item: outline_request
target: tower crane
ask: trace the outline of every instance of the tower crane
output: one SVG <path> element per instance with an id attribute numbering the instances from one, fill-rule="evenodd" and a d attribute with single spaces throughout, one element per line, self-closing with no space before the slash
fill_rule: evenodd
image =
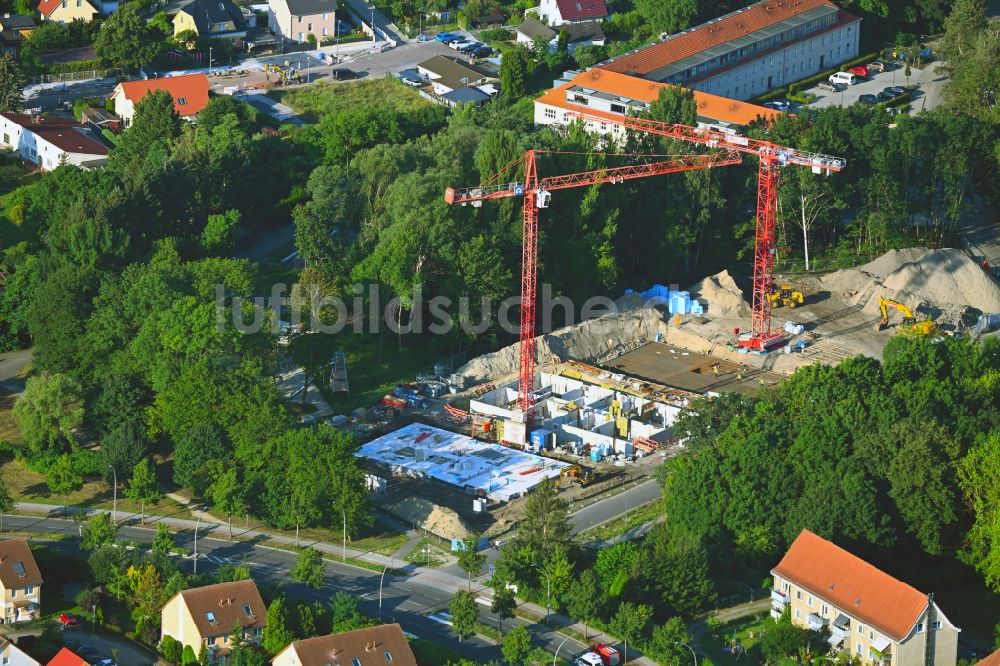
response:
<path id="1" fill-rule="evenodd" d="M 528 422 L 532 419 L 535 361 L 536 290 L 539 210 L 548 206 L 552 191 L 604 183 L 620 183 L 628 180 L 663 174 L 742 163 L 742 157 L 738 152 L 731 150 L 666 159 L 659 155 L 627 155 L 626 157 L 652 160 L 637 164 L 605 168 L 579 173 L 542 177 L 538 175 L 537 157 L 542 154 L 582 154 L 552 151 L 528 150 L 519 158 L 506 166 L 480 186 L 463 189 L 447 188 L 444 196 L 446 203 L 479 206 L 486 200 L 513 197 L 523 197 L 523 223 L 519 357 L 518 408 Z M 519 168 L 523 168 L 522 180 L 516 181 Z"/>
<path id="2" fill-rule="evenodd" d="M 771 331 L 771 304 L 768 298 L 773 286 L 773 276 L 779 171 L 780 167 L 794 165 L 811 167 L 814 173 L 831 173 L 846 168 L 846 159 L 784 147 L 775 143 L 711 129 L 662 122 L 638 117 L 622 116 L 573 109 L 567 112 L 567 117 L 578 119 L 586 123 L 600 123 L 619 126 L 629 130 L 668 137 L 713 148 L 722 148 L 745 155 L 753 155 L 759 158 L 757 203 L 752 304 L 751 332 L 739 339 L 739 346 L 764 352 L 784 342 L 783 335 Z"/>

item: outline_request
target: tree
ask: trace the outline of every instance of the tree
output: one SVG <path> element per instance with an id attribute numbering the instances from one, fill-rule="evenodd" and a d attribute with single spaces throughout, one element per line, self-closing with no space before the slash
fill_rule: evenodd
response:
<path id="1" fill-rule="evenodd" d="M 130 177 L 135 177 L 142 165 L 147 164 L 151 157 L 165 152 L 173 140 L 180 135 L 181 121 L 175 110 L 174 101 L 170 93 L 164 90 L 149 91 L 136 105 L 132 125 L 121 135 L 109 165 L 117 172 Z M 116 11 L 109 21 L 120 13 Z"/>
<path id="2" fill-rule="evenodd" d="M 1000 591 L 1000 432 L 994 430 L 983 442 L 972 448 L 961 462 L 958 469 L 959 484 L 974 514 L 974 522 L 969 532 L 967 546 L 961 553 L 961 558 L 976 568 L 983 576 L 988 586 L 995 591 Z"/>
<path id="3" fill-rule="evenodd" d="M 313 171 L 307 182 L 307 190 L 311 197 L 309 201 L 296 207 L 293 211 L 293 220 L 295 224 L 295 243 L 307 266 L 317 268 L 327 275 L 336 275 L 341 268 L 345 250 L 342 240 L 350 230 L 348 226 L 356 211 L 351 200 L 352 181 L 348 169 L 338 165 L 329 166 L 323 165 Z"/>
<path id="4" fill-rule="evenodd" d="M 284 597 L 278 596 L 267 609 L 266 623 L 260 645 L 270 654 L 275 655 L 283 649 L 294 640 L 294 635 L 288 625 L 288 612 L 286 606 L 286 601 Z"/>
<path id="5" fill-rule="evenodd" d="M 163 498 L 163 494 L 159 488 L 152 463 L 149 458 L 143 458 L 134 468 L 129 484 L 125 492 L 125 496 L 129 501 L 141 504 L 141 524 L 144 524 L 144 512 L 146 504 L 156 502 Z"/>
<path id="6" fill-rule="evenodd" d="M 16 505 L 14 500 L 10 493 L 9 488 L 5 481 L 0 476 L 0 533 L 3 529 L 3 515 L 12 512 Z"/>
<path id="7" fill-rule="evenodd" d="M 200 241 L 202 249 L 208 253 L 220 254 L 232 248 L 236 235 L 236 230 L 241 218 L 239 210 L 233 209 L 221 214 L 209 215 L 206 225 L 202 233 Z"/>
<path id="8" fill-rule="evenodd" d="M 805 649 L 808 645 L 812 634 L 808 629 L 798 627 L 792 624 L 786 610 L 786 613 L 764 631 L 760 643 L 761 654 L 767 659 L 768 663 L 779 663 L 784 657 L 797 657 L 800 651 Z"/>
<path id="9" fill-rule="evenodd" d="M 208 493 L 216 507 L 227 515 L 229 526 L 229 538 L 232 539 L 232 516 L 246 513 L 247 507 L 244 488 L 238 476 L 238 469 L 231 464 L 227 469 L 216 477 L 216 481 L 208 488 Z"/>
<path id="10" fill-rule="evenodd" d="M 116 478 L 125 482 L 139 463 L 146 458 L 148 446 L 148 438 L 145 424 L 138 418 L 132 418 L 116 427 L 102 440 L 99 455 L 102 468 L 102 475 L 109 482 Z"/>
<path id="11" fill-rule="evenodd" d="M 306 547 L 301 549 L 295 566 L 291 572 L 291 576 L 293 580 L 303 583 L 315 589 L 320 589 L 323 585 L 324 581 L 325 563 L 320 552 L 313 548 Z"/>
<path id="12" fill-rule="evenodd" d="M 571 526 L 568 515 L 568 504 L 558 496 L 558 485 L 550 479 L 546 479 L 529 493 L 525 508 L 525 516 L 518 531 L 518 541 L 529 547 L 536 556 L 536 561 L 545 562 L 554 550 L 567 551 L 572 542 Z"/>
<path id="13" fill-rule="evenodd" d="M 224 438 L 225 434 L 219 426 L 213 423 L 199 423 L 184 431 L 175 435 L 175 454 L 173 472 L 174 482 L 181 486 L 191 488 L 197 495 L 202 495 L 206 489 L 204 474 L 208 461 L 225 458 L 230 452 Z"/>
<path id="14" fill-rule="evenodd" d="M 662 595 L 662 599 L 682 613 L 691 614 L 702 608 L 715 598 L 714 586 L 708 574 L 709 565 L 707 549 L 699 538 L 686 532 L 682 528 L 660 525 L 647 536 L 645 553 L 638 558 L 636 567 L 642 579 L 650 583 Z"/>
<path id="15" fill-rule="evenodd" d="M 13 410 L 13 416 L 19 428 L 30 458 L 53 453 L 63 453 L 69 450 L 73 441 L 73 431 L 82 423 L 83 411 L 81 406 L 82 392 L 79 382 L 67 375 L 43 373 L 37 376 L 28 378 L 24 391 L 15 404 Z"/>
<path id="16" fill-rule="evenodd" d="M 166 556 L 172 551 L 175 545 L 175 539 L 173 534 L 167 525 L 159 523 L 151 544 L 151 550 L 155 555 Z"/>
<path id="17" fill-rule="evenodd" d="M 626 642 L 626 647 L 628 641 L 636 642 L 641 640 L 646 636 L 653 613 L 651 607 L 642 604 L 638 605 L 627 601 L 621 603 L 615 615 L 611 618 L 610 625 L 611 631 Z M 627 653 L 625 659 L 627 660 Z"/>
<path id="18" fill-rule="evenodd" d="M 3 54 L 0 58 L 0 113 L 20 112 L 23 105 L 23 90 L 25 83 L 25 78 L 17 61 L 10 54 Z"/>
<path id="19" fill-rule="evenodd" d="M 584 624 L 585 630 L 584 640 L 588 639 L 589 623 L 598 618 L 598 614 L 603 600 L 597 576 L 593 569 L 586 569 L 580 573 L 579 579 L 573 583 L 568 593 L 567 610 L 573 619 Z"/>
<path id="20" fill-rule="evenodd" d="M 528 660 L 532 650 L 531 637 L 527 629 L 524 625 L 518 625 L 509 632 L 502 640 L 502 653 L 506 662 L 511 666 L 520 666 L 528 664 Z"/>
<path id="21" fill-rule="evenodd" d="M 974 49 L 975 42 L 989 22 L 984 0 L 955 0 L 950 13 L 945 22 L 945 30 L 939 47 L 952 66 L 958 63 Z"/>
<path id="22" fill-rule="evenodd" d="M 493 600 L 491 606 L 491 611 L 497 615 L 499 628 L 502 635 L 502 624 L 505 619 L 513 617 L 516 606 L 516 599 L 513 591 L 505 582 L 495 587 Z"/>
<path id="23" fill-rule="evenodd" d="M 487 559 L 486 553 L 478 551 L 479 543 L 479 536 L 474 534 L 469 534 L 466 538 L 462 540 L 462 546 L 458 553 L 458 566 L 468 574 L 468 589 L 471 589 L 471 580 L 474 575 L 478 575 Z"/>
<path id="24" fill-rule="evenodd" d="M 125 11 L 116 11 L 105 19 L 95 40 L 94 46 L 97 56 L 105 65 L 122 68 L 139 68 L 150 64 L 159 52 L 160 44 L 155 32 L 141 15 L 141 7 L 127 4 L 120 8 Z"/>
<path id="25" fill-rule="evenodd" d="M 185 645 L 182 653 L 181 662 L 182 666 L 192 666 L 201 663 L 208 663 L 208 659 L 207 646 L 202 645 L 202 649 L 204 652 L 205 662 L 201 662 L 201 654 L 196 655 L 191 645 Z"/>
<path id="26" fill-rule="evenodd" d="M 561 601 L 573 581 L 573 567 L 563 550 L 554 550 L 544 565 L 544 570 L 547 588 L 547 607 L 551 606 L 552 599 L 556 599 L 557 605 L 561 605 Z"/>
<path id="27" fill-rule="evenodd" d="M 94 551 L 108 544 L 113 544 L 117 537 L 118 527 L 113 522 L 107 511 L 100 511 L 88 520 L 87 524 L 82 533 L 82 540 L 81 547 L 85 550 L 89 550 Z"/>
<path id="28" fill-rule="evenodd" d="M 183 651 L 183 645 L 178 641 L 169 635 L 165 635 L 159 645 L 159 650 L 166 660 L 172 664 L 177 664 L 181 663 Z"/>
<path id="29" fill-rule="evenodd" d="M 361 612 L 358 598 L 346 592 L 337 591 L 331 599 L 331 633 L 339 633 L 353 630 L 367 626 L 368 622 Z"/>
<path id="30" fill-rule="evenodd" d="M 655 32 L 673 34 L 681 31 L 688 27 L 692 18 L 696 15 L 698 10 L 696 0 L 636 0 L 635 8 Z"/>
<path id="31" fill-rule="evenodd" d="M 628 541 L 621 541 L 611 546 L 599 550 L 593 570 L 597 577 L 601 589 L 606 590 L 607 597 L 614 598 L 621 594 L 633 571 L 639 556 L 639 548 L 635 543 Z"/>
<path id="32" fill-rule="evenodd" d="M 504 98 L 508 100 L 515 100 L 526 95 L 527 59 L 523 50 L 519 48 L 507 50 L 502 56 L 499 74 L 501 89 Z"/>
<path id="33" fill-rule="evenodd" d="M 689 656 L 689 650 L 685 645 L 690 641 L 684 621 L 678 616 L 673 616 L 661 625 L 654 626 L 649 648 L 651 654 L 660 664 L 672 664 L 677 665 L 685 663 Z"/>
<path id="34" fill-rule="evenodd" d="M 82 488 L 83 484 L 83 478 L 76 469 L 70 456 L 65 454 L 56 457 L 46 471 L 46 482 L 49 489 L 52 493 L 64 499 L 64 510 L 70 494 Z"/>
<path id="35" fill-rule="evenodd" d="M 458 590 L 449 604 L 453 630 L 458 634 L 460 642 L 468 635 L 475 632 L 478 615 L 478 605 L 473 594 L 468 591 Z"/>
<path id="36" fill-rule="evenodd" d="M 125 421 L 142 417 L 147 391 L 138 378 L 132 375 L 119 373 L 111 373 L 101 377 L 97 382 L 97 388 L 92 397 L 85 405 L 85 420 L 87 429 L 98 438 L 108 435 L 115 427 Z"/>
<path id="37" fill-rule="evenodd" d="M 136 633 L 148 637 L 154 635 L 160 620 L 160 610 L 165 600 L 163 596 L 163 582 L 157 570 L 152 564 L 148 563 L 142 566 L 130 566 L 126 574 L 126 578 L 129 591 L 130 601 L 133 608 L 132 615 L 136 622 Z"/>

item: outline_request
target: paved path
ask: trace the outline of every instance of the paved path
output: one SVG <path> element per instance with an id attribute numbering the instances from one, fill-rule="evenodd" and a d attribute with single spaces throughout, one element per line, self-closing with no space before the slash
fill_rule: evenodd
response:
<path id="1" fill-rule="evenodd" d="M 23 392 L 25 381 L 19 375 L 33 360 L 31 349 L 8 352 L 0 354 L 0 388 L 16 394 Z"/>

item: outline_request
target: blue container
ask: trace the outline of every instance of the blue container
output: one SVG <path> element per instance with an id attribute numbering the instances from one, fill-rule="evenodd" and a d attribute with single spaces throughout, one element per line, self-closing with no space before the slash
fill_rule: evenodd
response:
<path id="1" fill-rule="evenodd" d="M 600 450 L 596 448 L 591 448 L 591 460 L 594 462 L 600 462 L 603 456 Z"/>
<path id="2" fill-rule="evenodd" d="M 546 448 L 551 438 L 552 431 L 545 429 L 535 429 L 530 434 L 530 440 L 531 444 L 541 448 Z"/>

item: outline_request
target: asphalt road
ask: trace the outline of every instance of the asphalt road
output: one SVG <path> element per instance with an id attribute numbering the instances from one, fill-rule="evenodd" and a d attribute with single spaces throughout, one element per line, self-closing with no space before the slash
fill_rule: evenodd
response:
<path id="1" fill-rule="evenodd" d="M 24 380 L 18 377 L 18 373 L 29 364 L 32 362 L 32 354 L 30 349 L 26 350 L 13 351 L 0 354 L 0 388 L 15 393 L 21 393 L 24 389 Z"/>
<path id="2" fill-rule="evenodd" d="M 650 479 L 614 496 L 605 499 L 575 512 L 571 516 L 574 535 L 615 518 L 637 507 L 652 501 L 662 498 L 662 492 L 655 479 Z"/>

